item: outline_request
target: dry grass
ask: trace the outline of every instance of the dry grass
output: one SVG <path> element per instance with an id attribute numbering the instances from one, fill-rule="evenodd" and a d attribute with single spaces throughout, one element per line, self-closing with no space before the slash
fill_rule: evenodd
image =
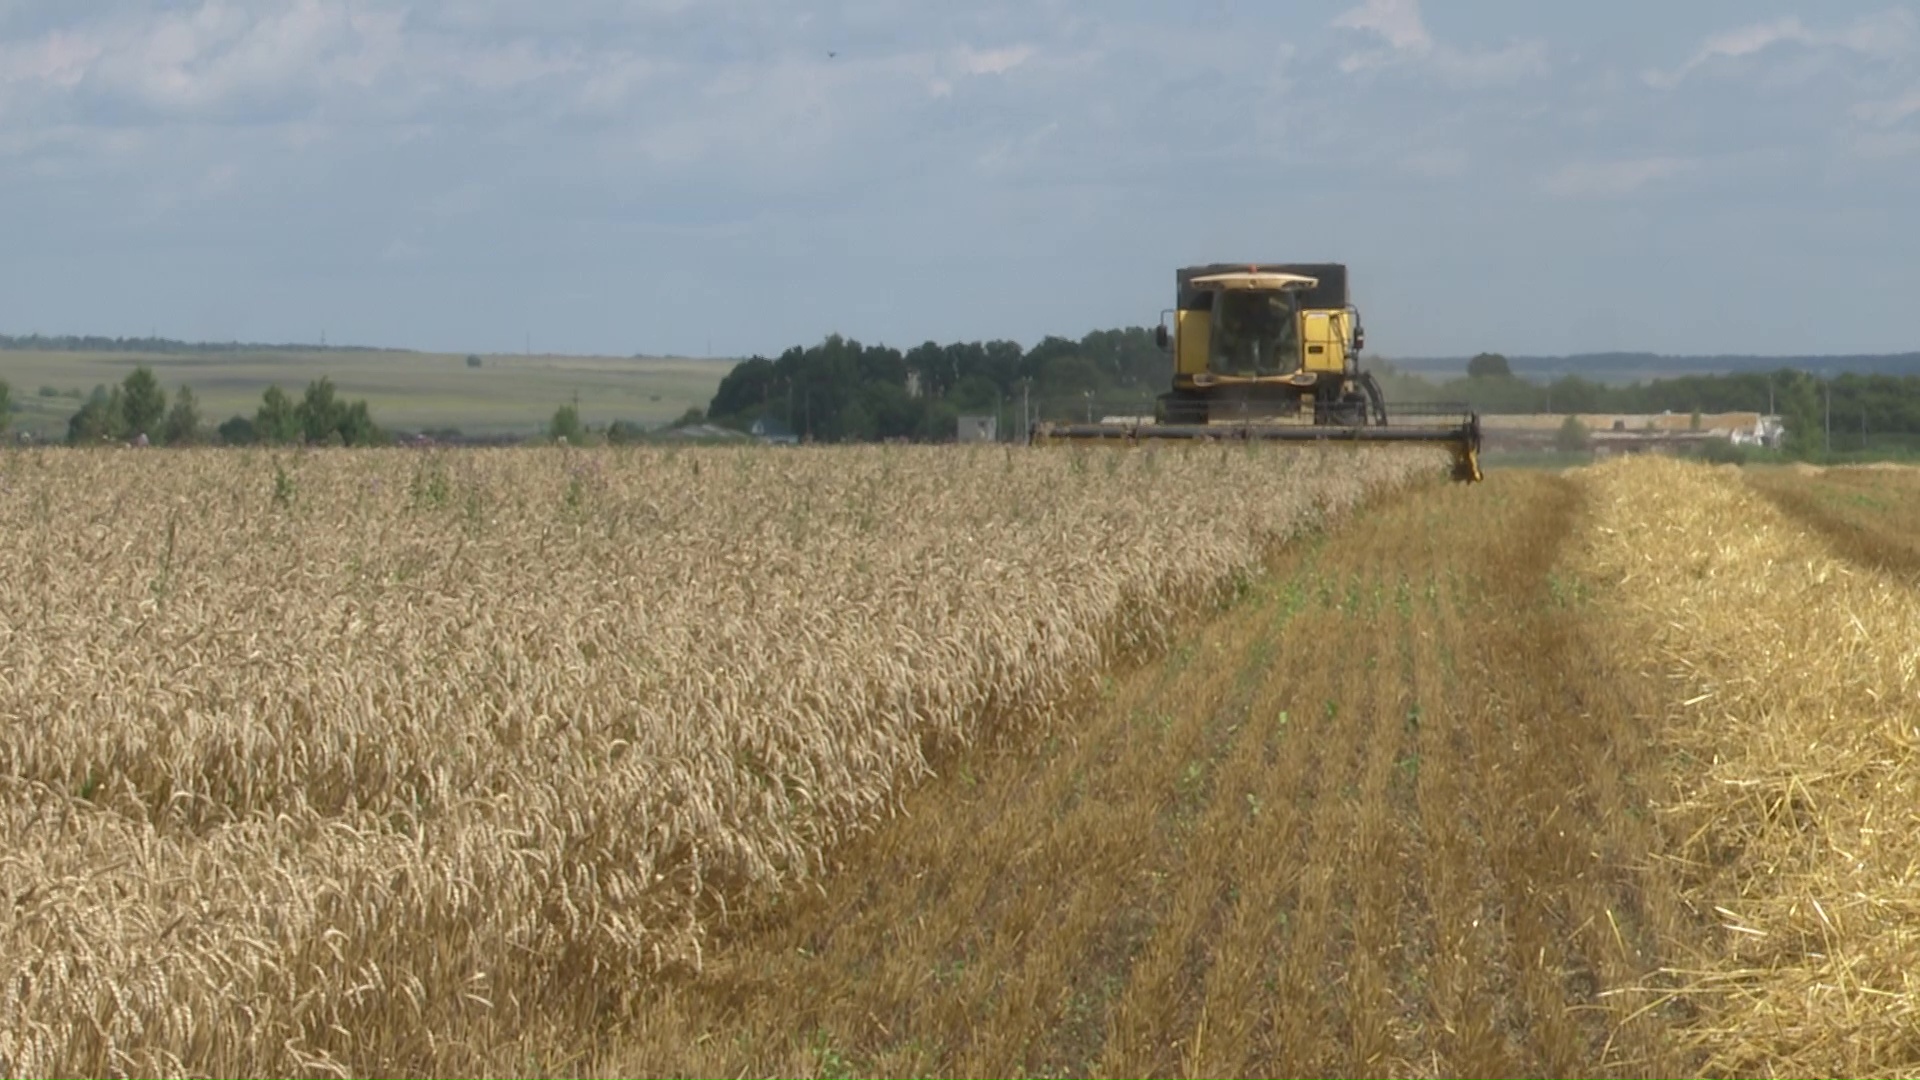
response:
<path id="1" fill-rule="evenodd" d="M 0 1073 L 439 1074 L 549 1067 L 662 970 L 699 964 L 707 921 L 726 904 L 752 904 L 819 873 L 824 853 L 890 812 L 939 755 L 1025 726 L 1076 695 L 1113 655 L 1158 647 L 1183 613 L 1237 587 L 1276 544 L 1384 489 L 1445 469 L 1436 456 L 1396 451 L 1199 449 L 1145 452 L 826 448 L 801 450 L 228 453 L 36 452 L 0 456 L 0 897 Z"/>
<path id="2" fill-rule="evenodd" d="M 1920 595 L 1909 582 L 1829 553 L 1821 538 L 1748 488 L 1738 473 L 1649 457 L 1599 466 L 1589 476 L 1603 524 L 1588 553 L 1592 569 L 1612 587 L 1618 618 L 1644 641 L 1645 665 L 1669 681 L 1675 703 L 1666 739 L 1685 787 L 1665 808 L 1690 904 L 1719 925 L 1670 970 L 1699 1016 L 1686 1032 L 1714 1075 L 1916 1075 L 1920 1065 L 1920 725 Z M 1822 484 L 1832 473 L 1779 483 Z"/>

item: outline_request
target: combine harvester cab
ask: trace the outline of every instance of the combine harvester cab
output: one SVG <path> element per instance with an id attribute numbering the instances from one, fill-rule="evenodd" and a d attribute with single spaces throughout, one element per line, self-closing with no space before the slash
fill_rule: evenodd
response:
<path id="1" fill-rule="evenodd" d="M 1172 335 L 1163 320 L 1157 331 L 1159 344 L 1172 353 L 1173 381 L 1152 418 L 1119 418 L 1093 423 L 1035 422 L 1028 435 L 1034 445 L 1074 442 L 1132 445 L 1148 440 L 1217 440 L 1370 444 L 1421 443 L 1444 445 L 1453 452 L 1455 480 L 1475 483 L 1483 478 L 1478 464 L 1481 436 L 1479 416 L 1466 406 L 1396 407 L 1391 418 L 1376 378 L 1357 366 L 1365 332 L 1348 297 L 1346 266 L 1339 264 L 1215 264 L 1178 270 Z"/>

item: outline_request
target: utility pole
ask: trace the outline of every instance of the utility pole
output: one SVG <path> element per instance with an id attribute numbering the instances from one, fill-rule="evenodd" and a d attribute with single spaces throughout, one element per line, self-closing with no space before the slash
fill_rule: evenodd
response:
<path id="1" fill-rule="evenodd" d="M 1030 432 L 1032 427 L 1029 399 L 1029 394 L 1031 379 L 1022 379 L 1022 391 L 1023 395 L 1022 406 L 1023 423 L 1022 428 L 1023 432 Z"/>

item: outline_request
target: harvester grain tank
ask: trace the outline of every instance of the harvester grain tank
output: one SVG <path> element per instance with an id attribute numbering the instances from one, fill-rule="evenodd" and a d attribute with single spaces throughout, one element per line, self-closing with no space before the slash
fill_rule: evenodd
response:
<path id="1" fill-rule="evenodd" d="M 1439 444 L 1453 451 L 1455 479 L 1479 481 L 1480 418 L 1468 407 L 1388 408 L 1376 378 L 1358 367 L 1365 331 L 1348 292 L 1347 267 L 1333 263 L 1301 264 L 1204 264 L 1178 269 L 1172 333 L 1163 320 L 1157 331 L 1159 346 L 1171 351 L 1172 379 L 1152 418 L 1094 423 L 1036 423 L 1029 434 L 1032 443 L 1083 442 L 1132 444 L 1144 440 L 1232 440 Z"/>

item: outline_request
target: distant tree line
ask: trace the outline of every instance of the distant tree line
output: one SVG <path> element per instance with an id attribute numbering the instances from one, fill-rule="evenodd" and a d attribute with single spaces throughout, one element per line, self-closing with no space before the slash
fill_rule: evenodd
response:
<path id="1" fill-rule="evenodd" d="M 348 402 L 340 399 L 330 378 L 311 381 L 297 402 L 276 384 L 268 387 L 254 416 L 236 415 L 208 431 L 191 387 L 180 386 L 170 402 L 150 368 L 138 365 L 120 384 L 97 386 L 68 422 L 67 444 L 86 445 L 104 442 L 137 442 L 166 446 L 280 444 L 367 446 L 390 442 L 388 435 L 374 422 L 365 399 Z"/>
<path id="2" fill-rule="evenodd" d="M 1795 368 L 1722 374 L 1696 374 L 1610 385 L 1570 374 L 1539 382 L 1516 376 L 1505 356 L 1485 352 L 1469 361 L 1467 377 L 1438 381 L 1394 371 L 1389 363 L 1374 362 L 1391 412 L 1394 403 L 1458 402 L 1487 414 L 1704 413 L 1750 412 L 1780 416 L 1788 430 L 1790 447 L 1807 454 L 1817 450 L 1854 451 L 1880 444 L 1920 444 L 1920 375 L 1846 373 L 1823 377 Z"/>
<path id="3" fill-rule="evenodd" d="M 705 422 L 747 432 L 759 421 L 801 438 L 824 442 L 890 440 L 937 441 L 953 438 L 960 415 L 996 415 L 1005 434 L 1016 437 L 1022 419 L 1063 419 L 1110 411 L 1149 413 L 1169 384 L 1170 360 L 1145 327 L 1090 332 L 1078 340 L 1050 335 L 1028 349 L 1008 340 L 922 344 L 906 351 L 831 335 L 817 344 L 741 361 L 722 379 L 706 410 L 690 409 L 673 427 Z M 1612 385 L 1571 373 L 1543 381 L 1520 377 L 1500 353 L 1483 353 L 1469 360 L 1465 377 L 1437 380 L 1405 372 L 1376 357 L 1364 365 L 1379 374 L 1389 408 L 1439 402 L 1466 404 L 1484 413 L 1773 413 L 1784 418 L 1795 451 L 1850 451 L 1890 445 L 1920 449 L 1920 374 L 1842 374 L 1822 377 L 1794 368 L 1666 378 Z M 149 368 L 140 365 L 117 386 L 97 386 L 68 421 L 68 443 L 140 439 L 163 445 L 282 443 L 373 445 L 390 441 L 362 400 L 344 402 L 326 377 L 311 382 L 297 399 L 277 386 L 267 388 L 252 415 L 236 415 L 208 431 L 193 391 L 182 385 L 170 400 Z M 623 420 L 598 433 L 588 432 L 574 403 L 555 411 L 546 436 L 622 443 L 647 441 L 648 431 Z M 20 407 L 0 381 L 0 430 Z M 44 386 L 41 397 L 65 396 Z"/>
<path id="4" fill-rule="evenodd" d="M 755 356 L 738 364 L 723 380 L 706 410 L 706 421 L 744 431 L 762 418 L 797 436 L 819 441 L 940 440 L 953 437 L 960 414 L 995 414 L 1010 433 L 1022 418 L 1068 418 L 1097 409 L 1151 412 L 1155 398 L 1169 386 L 1170 360 L 1145 327 L 1092 332 L 1077 341 L 1051 335 L 1028 349 L 1008 340 L 924 344 L 904 351 L 832 335 L 816 345 L 790 348 L 775 358 Z M 1796 368 L 1663 378 L 1612 385 L 1572 373 L 1541 382 L 1517 376 L 1504 354 L 1483 353 L 1469 360 L 1466 377 L 1436 380 L 1395 370 L 1391 363 L 1374 358 L 1363 365 L 1380 375 L 1388 407 L 1440 402 L 1466 404 L 1483 413 L 1768 413 L 1783 417 L 1795 448 L 1811 453 L 1816 432 L 1820 449 L 1861 449 L 1882 438 L 1920 446 L 1920 375 L 1844 374 L 1822 377 Z"/>
<path id="5" fill-rule="evenodd" d="M 412 350 L 376 348 L 367 346 L 301 344 L 293 343 L 189 342 L 161 337 L 111 337 L 96 335 L 0 335 L 0 351 L 81 352 L 117 352 L 163 354 L 187 354 L 245 352 L 323 352 L 407 352 Z"/>
<path id="6" fill-rule="evenodd" d="M 1077 341 L 1050 335 L 1028 349 L 1008 339 L 941 344 L 930 341 L 908 350 L 863 343 L 834 334 L 813 346 L 789 348 L 775 359 L 756 355 L 736 365 L 722 381 L 705 412 L 709 422 L 745 431 L 763 418 L 802 438 L 825 442 L 887 440 L 935 441 L 954 437 L 961 414 L 998 415 L 1004 429 L 1018 422 L 1024 408 L 1034 417 L 1074 414 L 1093 401 L 1108 409 L 1118 402 L 1149 409 L 1168 381 L 1168 360 L 1145 327 L 1092 332 Z"/>
<path id="7" fill-rule="evenodd" d="M 1469 362 L 1467 377 L 1438 381 L 1391 371 L 1391 365 L 1376 362 L 1390 410 L 1394 402 L 1461 402 L 1485 413 L 1706 413 L 1747 412 L 1780 415 L 1791 432 L 1820 432 L 1823 442 L 1830 421 L 1836 446 L 1859 444 L 1862 431 L 1870 435 L 1920 436 L 1920 375 L 1840 374 L 1824 378 L 1796 369 L 1671 377 L 1611 386 L 1573 374 L 1538 382 L 1515 376 L 1505 356 L 1483 353 Z"/>

